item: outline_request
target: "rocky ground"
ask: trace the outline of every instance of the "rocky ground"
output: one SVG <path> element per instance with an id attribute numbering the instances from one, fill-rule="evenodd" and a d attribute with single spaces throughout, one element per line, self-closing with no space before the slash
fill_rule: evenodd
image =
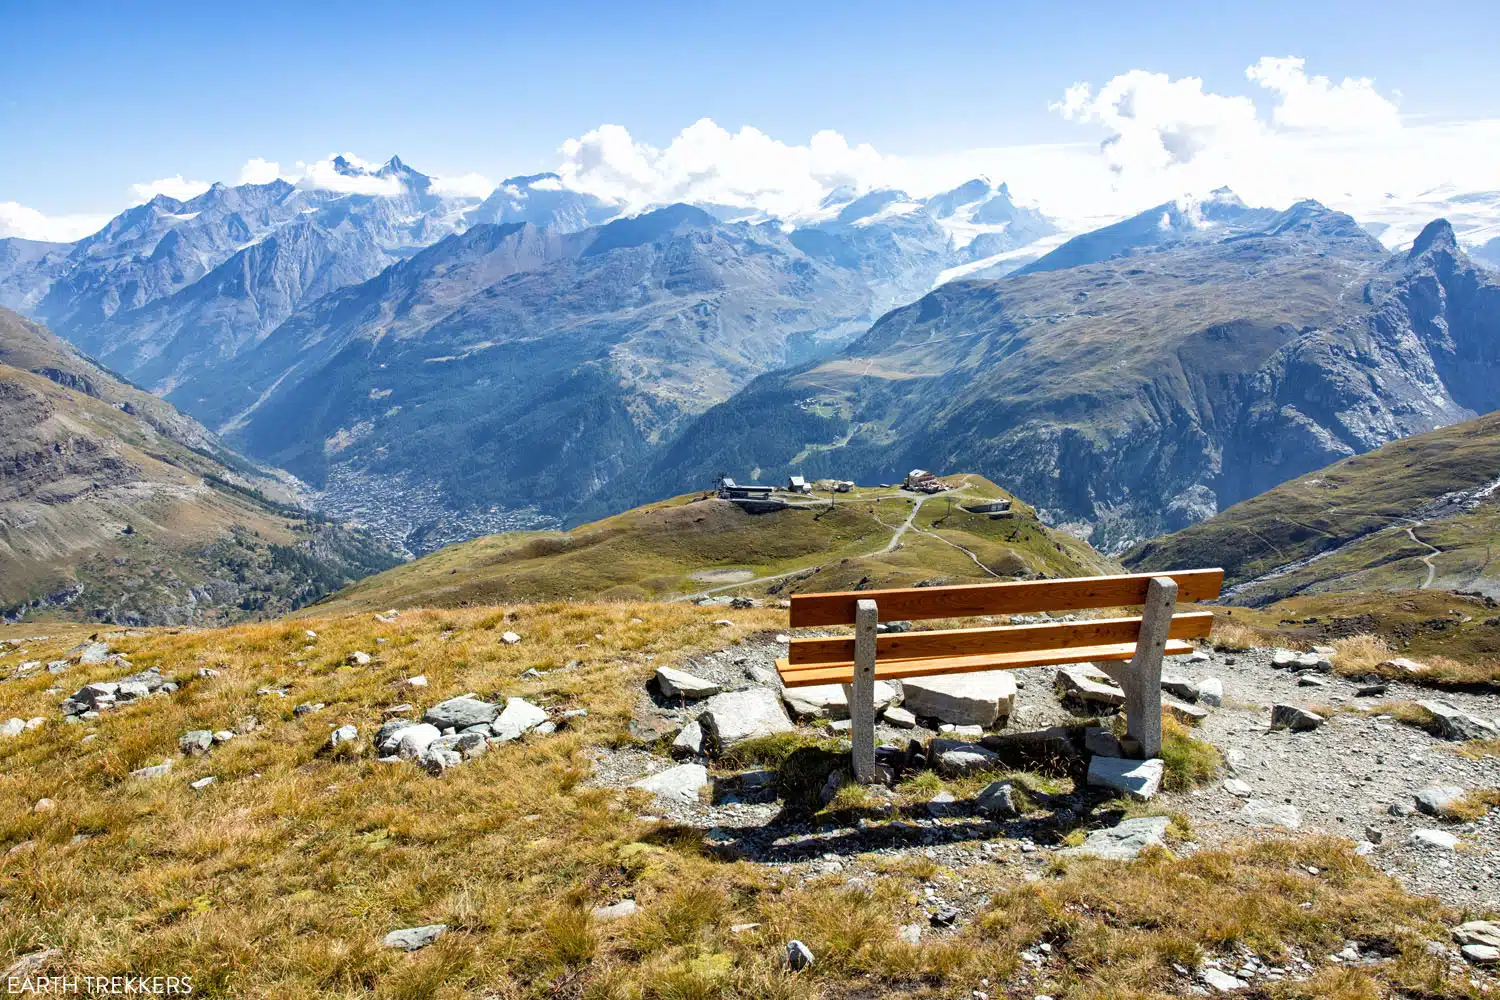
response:
<path id="1" fill-rule="evenodd" d="M 1430 788 L 1500 789 L 1500 758 L 1467 759 L 1456 751 L 1462 744 L 1368 711 L 1383 701 L 1439 699 L 1486 722 L 1500 717 L 1500 697 L 1391 683 L 1382 695 L 1359 696 L 1364 685 L 1321 671 L 1273 667 L 1274 650 L 1258 649 L 1236 653 L 1208 652 L 1168 662 L 1190 696 L 1206 678 L 1222 682 L 1222 704 L 1207 708 L 1193 734 L 1221 751 L 1225 763 L 1218 778 L 1189 790 L 1163 791 L 1128 812 L 1184 816 L 1190 833 L 1170 844 L 1179 853 L 1236 840 L 1287 835 L 1289 831 L 1334 833 L 1356 841 L 1369 860 L 1414 890 L 1475 911 L 1500 910 L 1500 816 L 1493 812 L 1472 823 L 1440 818 L 1420 811 L 1416 797 Z M 1036 807 L 1013 817 L 982 813 L 973 800 L 928 794 L 909 782 L 893 793 L 877 787 L 866 807 L 812 816 L 794 813 L 777 798 L 773 772 L 724 770 L 712 758 L 669 747 L 712 701 L 662 694 L 655 682 L 642 695 L 636 714 L 637 736 L 657 736 L 659 751 L 598 749 L 594 782 L 616 788 L 647 781 L 653 815 L 704 831 L 706 842 L 716 850 L 769 865 L 793 882 L 838 873 L 856 883 L 892 864 L 933 862 L 958 874 L 938 876 L 927 890 L 932 926 L 942 926 L 981 906 L 994 886 L 1035 877 L 1084 833 L 1118 826 L 1128 809 L 1123 801 L 1086 786 L 1077 770 L 1032 796 Z M 985 735 L 1016 733 L 1081 722 L 1079 717 L 1102 706 L 1061 702 L 1054 685 L 1056 667 L 1013 671 L 1018 689 L 1012 714 Z M 696 659 L 690 674 L 718 689 L 778 690 L 773 661 L 786 648 L 771 635 Z M 1321 709 L 1328 720 L 1307 731 L 1270 728 L 1273 704 Z M 876 741 L 900 747 L 937 738 L 939 721 L 922 717 L 913 730 L 880 723 Z M 848 735 L 828 719 L 802 719 L 796 730 L 806 734 Z M 684 759 L 704 765 L 701 772 L 683 768 Z"/>

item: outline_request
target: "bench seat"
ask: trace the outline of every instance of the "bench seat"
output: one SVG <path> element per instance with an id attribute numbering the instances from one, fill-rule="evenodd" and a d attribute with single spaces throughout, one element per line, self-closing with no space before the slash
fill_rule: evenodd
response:
<path id="1" fill-rule="evenodd" d="M 1129 661 L 1136 655 L 1136 643 L 1130 642 L 1087 647 L 910 659 L 877 660 L 874 676 L 876 681 L 1039 666 L 1056 666 L 1082 662 Z M 854 664 L 852 660 L 841 663 L 824 663 L 795 666 L 780 658 L 776 663 L 783 686 L 789 688 L 831 684 L 849 684 L 853 682 Z M 1182 640 L 1169 640 L 1163 655 L 1174 656 L 1191 654 L 1196 647 Z"/>

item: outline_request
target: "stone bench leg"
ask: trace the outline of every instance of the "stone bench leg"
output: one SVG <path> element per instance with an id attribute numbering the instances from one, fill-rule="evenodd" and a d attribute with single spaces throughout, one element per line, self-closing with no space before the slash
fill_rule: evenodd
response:
<path id="1" fill-rule="evenodd" d="M 1144 758 L 1149 759 L 1161 755 L 1161 681 L 1162 663 L 1178 591 L 1177 582 L 1168 577 L 1155 577 L 1150 581 L 1134 658 L 1127 663 L 1102 664 L 1104 671 L 1119 683 L 1125 694 L 1128 737 L 1138 742 Z"/>
<path id="2" fill-rule="evenodd" d="M 871 783 L 878 780 L 875 758 L 875 732 L 874 682 L 878 612 L 875 600 L 861 599 L 856 602 L 855 641 L 855 658 L 852 684 L 844 686 L 851 721 L 852 759 L 855 780 L 861 783 Z"/>

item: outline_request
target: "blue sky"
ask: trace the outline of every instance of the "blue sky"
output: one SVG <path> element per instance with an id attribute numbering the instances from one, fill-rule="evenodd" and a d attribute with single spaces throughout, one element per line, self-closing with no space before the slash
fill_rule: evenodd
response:
<path id="1" fill-rule="evenodd" d="M 130 185 L 165 177 L 234 181 L 251 157 L 289 164 L 348 149 L 375 161 L 395 152 L 425 172 L 448 175 L 477 172 L 490 179 L 556 166 L 559 144 L 608 123 L 623 125 L 637 142 L 663 148 L 685 127 L 706 116 L 732 132 L 748 125 L 794 145 L 827 128 L 889 156 L 929 159 L 976 149 L 1055 143 L 1096 143 L 1111 131 L 1097 120 L 1070 120 L 1048 107 L 1076 82 L 1100 86 L 1131 69 L 1202 80 L 1205 92 L 1248 96 L 1266 113 L 1275 96 L 1247 84 L 1245 70 L 1263 56 L 1300 56 L 1311 74 L 1372 79 L 1408 123 L 1500 118 L 1500 3 L 1454 0 L 1432 18 L 1403 3 L 956 3 L 947 5 L 759 2 L 754 4 L 488 3 L 40 3 L 0 0 L 0 198 L 46 215 L 113 213 L 128 204 Z"/>

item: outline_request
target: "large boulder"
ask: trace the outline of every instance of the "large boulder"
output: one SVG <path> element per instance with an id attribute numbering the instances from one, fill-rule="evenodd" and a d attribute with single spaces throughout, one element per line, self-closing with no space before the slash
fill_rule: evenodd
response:
<path id="1" fill-rule="evenodd" d="M 778 693 L 766 688 L 752 688 L 746 690 L 722 693 L 714 696 L 707 701 L 698 719 L 709 742 L 720 747 L 728 747 L 745 740 L 793 731 L 795 727 L 786 713 Z"/>
<path id="2" fill-rule="evenodd" d="M 664 696 L 692 699 L 699 699 L 713 696 L 722 690 L 721 685 L 673 668 L 664 666 L 657 669 L 655 675 L 658 686 Z"/>
<path id="3" fill-rule="evenodd" d="M 849 706 L 844 686 L 840 684 L 831 684 L 783 689 L 782 696 L 789 710 L 798 717 L 811 717 L 841 720 L 849 718 Z M 877 712 L 900 701 L 902 692 L 894 685 L 885 681 L 875 681 L 873 701 Z"/>
<path id="4" fill-rule="evenodd" d="M 1434 724 L 1439 736 L 1451 740 L 1494 739 L 1497 734 L 1496 727 L 1485 720 L 1467 713 L 1447 703 L 1433 700 L 1426 700 L 1416 703 L 1434 717 Z"/>
<path id="5" fill-rule="evenodd" d="M 959 674 L 903 679 L 904 706 L 917 716 L 934 718 L 955 725 L 991 726 L 1001 717 L 1008 717 L 1013 713 L 1017 695 L 1015 678 L 1009 671 L 996 670 Z"/>
<path id="6" fill-rule="evenodd" d="M 424 713 L 423 722 L 436 726 L 440 729 L 451 728 L 461 730 L 476 725 L 490 724 L 501 713 L 501 706 L 468 696 L 460 696 L 438 703 L 430 708 Z"/>

